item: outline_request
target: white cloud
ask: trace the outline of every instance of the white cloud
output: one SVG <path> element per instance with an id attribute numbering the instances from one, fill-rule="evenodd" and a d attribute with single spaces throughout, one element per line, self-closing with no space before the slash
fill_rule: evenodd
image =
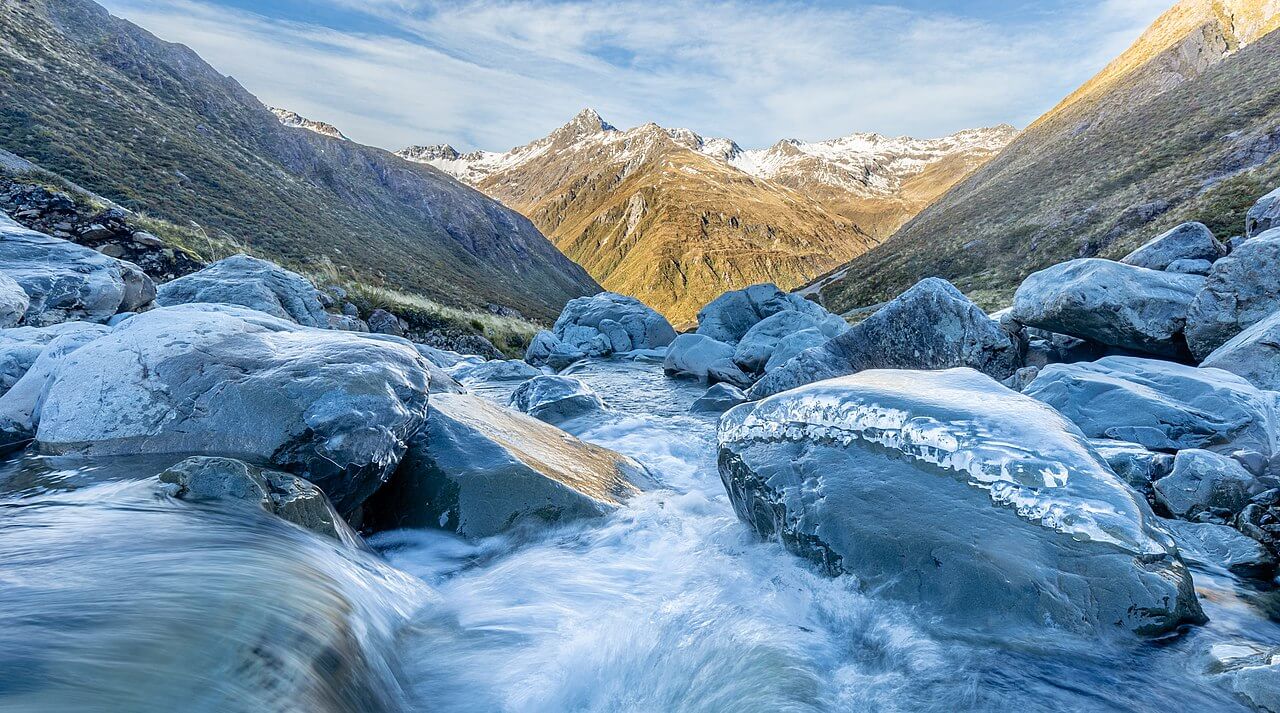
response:
<path id="1" fill-rule="evenodd" d="M 265 100 L 335 124 L 354 139 L 394 149 L 410 143 L 450 142 L 461 148 L 506 148 L 542 135 L 585 106 L 594 106 L 613 123 L 626 126 L 651 121 L 734 138 L 745 146 L 764 145 L 784 136 L 818 140 L 861 130 L 929 135 L 1003 122 L 1027 124 L 1121 51 L 1162 10 L 1168 0 L 1095 0 L 1023 23 L 1013 16 L 997 22 L 876 5 L 834 8 L 747 0 L 624 0 L 608 3 L 542 0 L 459 0 L 447 2 L 327 0 L 376 19 L 377 33 L 346 32 L 228 9 L 204 0 L 107 0 L 108 8 L 167 39 L 185 43 Z"/>

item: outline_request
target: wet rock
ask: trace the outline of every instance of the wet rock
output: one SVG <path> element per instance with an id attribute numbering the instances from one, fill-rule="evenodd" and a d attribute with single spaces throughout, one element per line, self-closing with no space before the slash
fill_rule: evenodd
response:
<path id="1" fill-rule="evenodd" d="M 605 409 L 605 405 L 598 395 L 578 379 L 564 376 L 540 375 L 522 383 L 511 395 L 510 406 L 539 420 L 553 424 L 559 424 L 587 414 L 599 413 Z"/>
<path id="2" fill-rule="evenodd" d="M 1223 686 L 1256 709 L 1268 713 L 1280 713 L 1280 648 L 1242 641 L 1214 643 L 1210 650 L 1210 663 L 1206 672 Z"/>
<path id="3" fill-rule="evenodd" d="M 734 347 L 701 334 L 688 333 L 678 335 L 668 348 L 663 365 L 664 371 L 667 375 L 707 380 L 709 366 L 718 361 L 731 360 L 734 354 Z"/>
<path id="4" fill-rule="evenodd" d="M 1208 355 L 1202 363 L 1201 367 L 1222 369 L 1243 377 L 1261 389 L 1280 392 L 1280 310 L 1245 329 Z"/>
<path id="5" fill-rule="evenodd" d="M 429 527 L 453 531 L 467 537 L 488 537 L 524 523 L 557 523 L 605 514 L 653 483 L 643 467 L 625 456 L 579 440 L 543 422 L 476 397 L 450 394 L 432 398 L 432 410 L 425 429 L 415 440 L 394 479 L 365 509 L 376 528 Z"/>
<path id="6" fill-rule="evenodd" d="M 353 511 L 395 470 L 409 437 L 420 428 L 427 411 L 428 374 L 423 360 L 407 342 L 351 333 L 307 328 L 242 307 L 204 304 L 160 308 L 135 316 L 94 341 L 62 357 L 45 379 L 32 416 L 38 442 L 49 452 L 100 455 L 153 452 L 242 457 L 305 477 L 320 487 L 344 515 Z M 11 416 L 10 398 L 26 384 L 49 351 L 0 402 L 0 417 Z"/>
<path id="7" fill-rule="evenodd" d="M 1034 365 L 1020 368 L 1011 376 L 1000 383 L 1012 390 L 1021 392 L 1038 376 L 1040 369 Z"/>
<path id="8" fill-rule="evenodd" d="M 16 326 L 23 318 L 30 305 L 30 299 L 20 285 L 6 274 L 0 272 L 0 328 L 8 328 Z"/>
<path id="9" fill-rule="evenodd" d="M 689 407 L 691 412 L 706 413 L 722 413 L 739 404 L 743 403 L 748 399 L 742 389 L 727 383 L 718 383 L 713 385 Z"/>
<path id="10" fill-rule="evenodd" d="M 1187 342 L 1196 358 L 1205 359 L 1215 350 L 1243 331 L 1280 310 L 1280 229 L 1274 229 L 1250 239 L 1229 255 L 1215 263 L 1204 285 L 1188 308 L 1186 330 Z"/>
<path id="11" fill-rule="evenodd" d="M 542 336 L 536 347 L 532 344 L 525 358 L 533 364 L 542 365 L 554 360 L 562 363 L 568 355 L 580 354 L 593 357 L 640 349 L 652 349 L 666 346 L 675 339 L 676 333 L 665 318 L 635 298 L 607 292 L 596 295 L 576 298 L 568 302 L 553 326 L 551 333 L 557 342 Z"/>
<path id="12" fill-rule="evenodd" d="M 1174 456 L 1167 453 L 1153 452 L 1138 444 L 1106 439 L 1091 439 L 1090 444 L 1111 469 L 1139 493 L 1149 496 L 1153 494 L 1152 486 L 1154 482 L 1170 474 L 1173 470 Z"/>
<path id="13" fill-rule="evenodd" d="M 108 332 L 108 327 L 88 322 L 66 322 L 41 328 L 27 327 L 0 330 L 0 395 L 4 394 L 25 375 L 48 345 L 57 338 L 69 335 L 76 335 L 73 339 L 64 341 L 64 345 L 82 345 Z"/>
<path id="14" fill-rule="evenodd" d="M 755 324 L 739 341 L 733 354 L 733 361 L 746 373 L 758 373 L 763 371 L 784 338 L 801 331 L 816 331 L 821 335 L 825 329 L 827 339 L 848 330 L 848 325 L 841 318 L 831 316 L 817 317 L 811 314 L 794 310 L 786 310 L 774 314 Z"/>
<path id="15" fill-rule="evenodd" d="M 697 333 L 725 343 L 736 345 L 757 323 L 780 312 L 794 311 L 822 321 L 831 315 L 821 306 L 798 295 L 781 291 L 776 285 L 764 283 L 722 294 L 699 311 Z"/>
<path id="16" fill-rule="evenodd" d="M 1155 500 L 1176 517 L 1189 520 L 1202 515 L 1228 522 L 1247 505 L 1256 484 L 1253 476 L 1234 460 L 1222 455 L 1201 449 L 1188 449 L 1177 452 L 1172 473 L 1154 483 Z"/>
<path id="17" fill-rule="evenodd" d="M 1227 249 L 1203 223 L 1189 222 L 1178 226 L 1158 236 L 1120 260 L 1121 263 L 1154 270 L 1169 270 L 1171 266 L 1180 261 L 1206 261 L 1211 263 L 1227 254 Z"/>
<path id="18" fill-rule="evenodd" d="M 1246 238 L 1251 238 L 1274 228 L 1280 227 L 1280 187 L 1260 199 L 1248 212 L 1246 218 Z"/>
<path id="19" fill-rule="evenodd" d="M 1197 276 L 1157 271 L 1102 259 L 1086 258 L 1059 264 L 1030 275 L 1016 291 L 1012 315 L 1019 322 L 1030 326 L 1089 340 L 1108 346 L 1170 358 L 1185 358 L 1189 356 L 1183 336 L 1189 306 L 1205 281 Z"/>
<path id="20" fill-rule="evenodd" d="M 449 369 L 464 363 L 479 363 L 486 360 L 482 357 L 474 355 L 460 353 L 423 344 L 414 344 L 415 349 L 432 364 L 445 369 Z"/>
<path id="21" fill-rule="evenodd" d="M 40 409 L 44 403 L 49 384 L 67 356 L 87 344 L 102 336 L 103 326 L 89 323 L 73 322 L 43 328 L 60 330 L 38 338 L 55 334 L 39 351 L 33 362 L 9 389 L 0 398 L 0 453 L 5 453 L 24 447 L 34 440 Z M 12 367 L 17 370 L 22 368 L 23 355 L 15 353 Z M 71 329 L 70 325 L 88 324 L 95 329 Z M 36 331 L 37 327 L 20 329 Z"/>
<path id="22" fill-rule="evenodd" d="M 1107 357 L 1096 362 L 1048 365 L 1023 393 L 1049 404 L 1077 425 L 1088 437 L 1129 441 L 1157 451 L 1176 451 L 1193 447 L 1225 453 L 1244 448 L 1268 455 L 1275 453 L 1275 427 L 1274 398 L 1238 376 L 1221 370 L 1197 368 L 1163 361 L 1130 357 Z"/>
<path id="23" fill-rule="evenodd" d="M 0 271 L 15 281 L 30 299 L 23 320 L 24 325 L 39 327 L 74 320 L 103 323 L 118 312 L 135 311 L 154 300 L 156 292 L 154 283 L 136 265 L 109 257 L 71 242 L 26 229 L 0 214 Z"/>
<path id="24" fill-rule="evenodd" d="M 156 302 L 164 307 L 192 303 L 210 303 L 242 306 L 310 327 L 328 328 L 329 321 L 319 298 L 319 292 L 306 278 L 270 262 L 241 254 L 218 261 L 199 271 L 161 285 L 157 293 Z"/>
<path id="25" fill-rule="evenodd" d="M 950 284 L 938 278 L 929 278 L 918 283 L 871 316 L 821 346 L 804 351 L 759 381 L 748 393 L 751 398 L 756 399 L 817 381 L 869 369 L 895 368 L 908 369 L 941 369 L 963 366 L 974 368 L 998 379 L 1009 378 L 1022 364 L 1019 346 L 1010 334 Z"/>
<path id="26" fill-rule="evenodd" d="M 764 373 L 771 373 L 784 365 L 802 352 L 808 349 L 822 346 L 830 338 L 819 329 L 805 329 L 787 335 L 781 338 L 770 354 L 768 359 L 763 368 Z"/>
<path id="27" fill-rule="evenodd" d="M 1265 547 L 1255 540 L 1226 525 L 1211 523 L 1174 520 L 1164 520 L 1160 523 L 1173 537 L 1184 560 L 1205 566 L 1225 570 L 1246 577 L 1266 578 L 1275 568 L 1275 560 Z"/>
<path id="28" fill-rule="evenodd" d="M 556 371 L 561 371 L 575 362 L 588 357 L 585 352 L 568 347 L 553 333 L 547 330 L 542 330 L 535 335 L 526 351 L 525 361 L 533 365 L 545 365 Z"/>
<path id="29" fill-rule="evenodd" d="M 1097 634 L 1111 629 L 1158 635 L 1186 622 L 1204 621 L 1189 576 L 1168 535 L 1150 523 L 1155 519 L 1146 503 L 1100 462 L 1078 430 L 1054 411 L 968 368 L 942 371 L 874 370 L 813 384 L 735 408 L 720 420 L 719 470 L 738 516 L 764 537 L 779 537 L 784 545 L 833 573 L 852 573 L 866 586 L 941 614 L 947 622 L 998 634 L 1045 627 Z"/>
<path id="30" fill-rule="evenodd" d="M 731 358 L 723 358 L 712 362 L 707 367 L 707 383 L 712 385 L 720 383 L 726 383 L 742 389 L 750 388 L 756 380 L 753 376 L 745 373 L 735 364 Z"/>
<path id="31" fill-rule="evenodd" d="M 463 384 L 486 382 L 523 381 L 541 375 L 542 371 L 520 360 L 493 360 L 480 362 L 464 362 L 448 370 L 451 375 L 459 382 Z"/>

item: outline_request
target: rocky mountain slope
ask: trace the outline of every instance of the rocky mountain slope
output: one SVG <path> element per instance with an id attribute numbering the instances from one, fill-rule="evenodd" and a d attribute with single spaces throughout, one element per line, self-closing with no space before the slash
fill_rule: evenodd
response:
<path id="1" fill-rule="evenodd" d="M 307 129 L 316 133 L 338 139 L 348 140 L 346 136 L 336 127 L 329 123 L 313 120 L 302 116 L 291 110 L 274 107 L 268 107 L 284 126 Z"/>
<path id="2" fill-rule="evenodd" d="M 677 322 L 688 322 L 703 303 L 725 291 L 768 280 L 788 289 L 876 244 L 937 195 L 992 154 L 1016 133 L 1010 126 L 971 131 L 936 140 L 894 139 L 864 133 L 817 144 L 788 140 L 767 149 L 743 150 L 731 139 L 703 137 L 687 129 L 667 129 L 651 123 L 625 131 L 615 128 L 589 108 L 548 136 L 504 153 L 481 151 L 462 154 L 447 145 L 408 147 L 398 155 L 444 170 L 529 216 L 559 247 L 609 289 L 641 298 Z"/>
<path id="3" fill-rule="evenodd" d="M 1031 272 L 1069 257 L 1120 256 L 1148 239 L 1194 215 L 1224 239 L 1243 232 L 1244 214 L 1251 202 L 1280 176 L 1280 46 L 1280 3 L 1275 0 L 1183 0 L 1156 21 L 1130 49 L 1020 135 L 1003 152 L 954 187 L 882 245 L 819 280 L 814 287 L 831 308 L 843 311 L 884 301 L 925 276 L 942 275 L 989 307 L 1007 304 L 1014 284 Z"/>
<path id="4" fill-rule="evenodd" d="M 277 259 L 315 271 L 330 270 L 357 281 L 418 292 L 441 302 L 462 306 L 505 305 L 541 319 L 555 315 L 567 299 L 600 289 L 582 269 L 563 256 L 522 216 L 432 168 L 399 159 L 388 152 L 286 125 L 235 81 L 221 75 L 188 48 L 164 42 L 87 0 L 37 0 L 0 6 L 0 146 L 130 208 L 140 207 L 179 224 L 193 223 L 217 237 L 230 238 Z"/>

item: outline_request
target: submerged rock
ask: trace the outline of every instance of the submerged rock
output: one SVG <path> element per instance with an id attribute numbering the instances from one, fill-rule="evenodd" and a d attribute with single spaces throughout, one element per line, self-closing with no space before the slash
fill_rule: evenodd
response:
<path id="1" fill-rule="evenodd" d="M 733 409 L 720 420 L 720 474 L 739 517 L 764 537 L 778 536 L 789 549 L 816 562 L 830 573 L 851 573 L 869 587 L 938 612 L 953 622 L 991 632 L 1048 625 L 1088 635 L 1116 629 L 1154 635 L 1203 618 L 1190 578 L 1169 537 L 1156 526 L 1149 506 L 1099 461 L 1077 429 L 1051 409 L 967 368 L 933 372 L 875 370 L 813 384 Z"/>
<path id="2" fill-rule="evenodd" d="M 1201 367 L 1222 369 L 1243 377 L 1261 389 L 1280 392 L 1280 310 L 1269 317 L 1258 322 L 1239 333 L 1207 356 L 1202 363 Z"/>
<path id="3" fill-rule="evenodd" d="M 319 291 L 304 277 L 268 261 L 240 254 L 217 261 L 199 271 L 161 285 L 156 294 L 156 303 L 165 306 L 194 303 L 212 303 L 242 306 L 310 327 L 325 328 L 330 327 L 329 318 L 321 304 Z"/>
<path id="4" fill-rule="evenodd" d="M 1207 358 L 1212 352 L 1246 329 L 1280 311 L 1280 229 L 1272 229 L 1245 242 L 1228 256 L 1215 263 L 1202 289 L 1191 304 L 1187 313 L 1186 338 L 1192 352 L 1198 360 Z"/>
<path id="5" fill-rule="evenodd" d="M 698 325 L 697 333 L 734 346 L 758 323 L 780 312 L 791 311 L 810 316 L 816 320 L 824 320 L 832 315 L 819 305 L 798 295 L 781 291 L 776 285 L 766 283 L 724 293 L 702 308 L 697 315 Z"/>
<path id="6" fill-rule="evenodd" d="M 468 537 L 489 537 L 527 521 L 553 523 L 603 515 L 652 483 L 646 469 L 628 457 L 579 440 L 543 422 L 476 397 L 450 394 L 432 398 L 432 410 L 425 429 L 414 441 L 394 480 L 371 501 L 365 512 L 377 528 L 426 527 L 446 529 Z"/>
<path id="7" fill-rule="evenodd" d="M 734 347 L 701 334 L 689 333 L 678 335 L 668 348 L 663 364 L 664 372 L 671 376 L 679 376 L 697 379 L 703 381 L 708 381 L 708 370 L 712 364 L 731 360 L 734 354 Z"/>
<path id="8" fill-rule="evenodd" d="M 739 404 L 744 403 L 747 399 L 746 394 L 738 387 L 725 383 L 718 383 L 713 385 L 700 397 L 694 401 L 690 408 L 690 412 L 711 413 L 722 413 Z"/>
<path id="9" fill-rule="evenodd" d="M 1206 261 L 1211 263 L 1226 255 L 1227 249 L 1203 223 L 1189 222 L 1178 226 L 1158 236 L 1120 260 L 1121 263 L 1154 270 L 1169 270 L 1171 266 L 1180 261 Z"/>
<path id="10" fill-rule="evenodd" d="M 974 368 L 998 379 L 1009 378 L 1021 365 L 1018 344 L 1002 327 L 949 283 L 936 277 L 921 281 L 863 321 L 819 347 L 804 351 L 759 381 L 749 392 L 750 397 L 756 399 L 817 381 L 869 369 L 897 368 L 906 369 L 941 369 L 964 366 Z"/>
<path id="11" fill-rule="evenodd" d="M 1107 346 L 1170 358 L 1185 358 L 1189 356 L 1183 336 L 1190 304 L 1205 282 L 1202 277 L 1153 270 L 1097 258 L 1085 258 L 1059 264 L 1032 274 L 1019 287 L 1015 295 L 1012 316 L 1022 324 L 1093 341 Z"/>
<path id="12" fill-rule="evenodd" d="M 603 411 L 605 407 L 600 397 L 580 380 L 570 377 L 554 375 L 539 375 L 521 384 L 511 395 L 510 405 L 514 408 L 547 423 L 559 424 L 584 415 Z"/>
<path id="13" fill-rule="evenodd" d="M 1246 506 L 1256 485 L 1254 477 L 1238 462 L 1223 455 L 1200 449 L 1188 449 L 1177 452 L 1172 473 L 1154 483 L 1155 499 L 1177 518 L 1190 519 L 1200 516 L 1225 522 L 1229 521 Z"/>

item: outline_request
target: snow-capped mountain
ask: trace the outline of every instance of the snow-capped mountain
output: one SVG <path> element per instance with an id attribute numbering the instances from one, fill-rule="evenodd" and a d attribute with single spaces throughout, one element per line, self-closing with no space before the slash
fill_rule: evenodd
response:
<path id="1" fill-rule="evenodd" d="M 284 126 L 307 129 L 319 134 L 342 140 L 348 140 L 346 136 L 333 125 L 304 117 L 291 110 L 274 107 L 267 107 L 279 120 Z"/>

